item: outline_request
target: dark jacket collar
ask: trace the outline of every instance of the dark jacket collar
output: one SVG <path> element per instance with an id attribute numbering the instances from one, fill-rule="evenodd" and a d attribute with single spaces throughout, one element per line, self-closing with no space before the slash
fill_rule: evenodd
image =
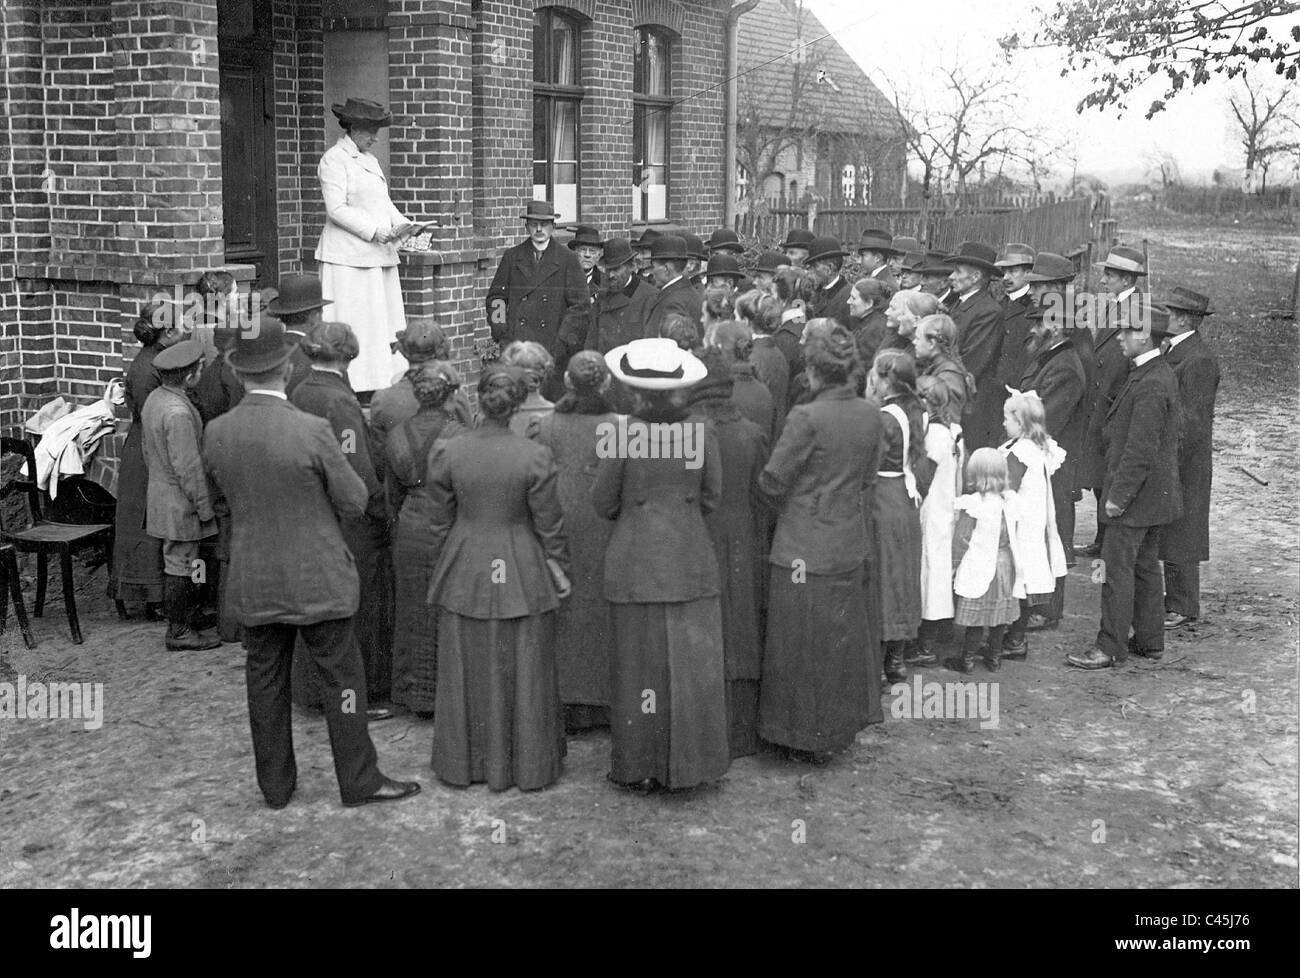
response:
<path id="1" fill-rule="evenodd" d="M 854 400 L 859 399 L 856 390 L 849 384 L 838 384 L 820 389 L 810 400 Z"/>

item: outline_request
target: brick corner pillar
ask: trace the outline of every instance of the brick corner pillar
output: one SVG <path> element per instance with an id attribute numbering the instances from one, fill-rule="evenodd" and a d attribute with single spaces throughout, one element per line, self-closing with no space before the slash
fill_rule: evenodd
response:
<path id="1" fill-rule="evenodd" d="M 22 423 L 28 409 L 54 390 L 49 285 L 40 278 L 50 253 L 50 189 L 46 169 L 42 37 L 39 4 L 33 0 L 0 3 L 0 68 L 0 94 L 7 111 L 0 123 L 0 151 L 11 166 L 12 182 L 0 181 L 0 275 L 0 427 L 7 433 Z"/>
<path id="2" fill-rule="evenodd" d="M 217 0 L 113 0 L 113 93 L 116 105 L 116 186 L 121 204 L 116 224 L 124 352 L 136 349 L 129 330 L 141 303 L 159 291 L 184 293 L 204 270 L 224 265 Z"/>

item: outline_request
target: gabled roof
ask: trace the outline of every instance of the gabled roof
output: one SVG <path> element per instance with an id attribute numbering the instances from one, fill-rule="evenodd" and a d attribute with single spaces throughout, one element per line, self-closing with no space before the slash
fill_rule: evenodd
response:
<path id="1" fill-rule="evenodd" d="M 784 125 L 789 117 L 795 73 L 791 52 L 802 42 L 803 62 L 799 65 L 801 102 L 799 116 L 806 121 L 816 118 L 816 128 L 823 132 L 893 136 L 901 127 L 893 105 L 832 36 L 821 37 L 829 32 L 809 9 L 797 0 L 761 0 L 756 8 L 740 17 L 738 37 L 739 83 L 739 107 L 742 118 L 752 105 L 762 123 Z"/>

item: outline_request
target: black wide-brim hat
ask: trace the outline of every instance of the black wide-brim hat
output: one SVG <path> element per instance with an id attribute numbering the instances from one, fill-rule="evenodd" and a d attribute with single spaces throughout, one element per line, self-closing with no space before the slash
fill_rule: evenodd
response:
<path id="1" fill-rule="evenodd" d="M 306 273 L 295 273 L 281 277 L 279 293 L 266 304 L 266 311 L 277 318 L 321 308 L 333 301 L 322 298 L 322 282 L 317 275 Z"/>
<path id="2" fill-rule="evenodd" d="M 947 257 L 946 263 L 952 265 L 964 265 L 978 268 L 989 273 L 1001 275 L 1002 271 L 996 264 L 997 253 L 994 248 L 977 242 L 965 241 L 958 246 L 956 251 Z"/>
<path id="3" fill-rule="evenodd" d="M 1184 287 L 1175 287 L 1170 295 L 1158 303 L 1166 309 L 1171 309 L 1188 312 L 1203 316 L 1215 315 L 1209 308 L 1209 297 Z"/>
<path id="4" fill-rule="evenodd" d="M 331 110 L 341 123 L 353 124 L 366 123 L 379 127 L 391 126 L 392 116 L 384 106 L 372 100 L 349 96 L 345 104 L 332 104 Z"/>
<path id="5" fill-rule="evenodd" d="M 589 246 L 603 248 L 605 242 L 596 228 L 590 226 L 580 225 L 575 229 L 573 238 L 568 242 L 567 246 L 570 250 L 574 250 L 579 246 Z"/>
<path id="6" fill-rule="evenodd" d="M 268 314 L 264 314 L 258 318 L 256 331 L 241 330 L 234 346 L 225 355 L 225 360 L 233 370 L 246 373 L 264 373 L 281 365 L 293 355 L 297 343 L 289 338 L 284 326 L 279 320 Z"/>
<path id="7" fill-rule="evenodd" d="M 840 258 L 848 257 L 838 239 L 830 236 L 814 237 L 807 246 L 809 253 L 805 261 L 809 264 L 821 259 Z"/>
<path id="8" fill-rule="evenodd" d="M 815 235 L 811 230 L 800 228 L 792 228 L 788 230 L 785 239 L 779 247 L 783 249 L 794 247 L 807 249 L 815 239 Z"/>

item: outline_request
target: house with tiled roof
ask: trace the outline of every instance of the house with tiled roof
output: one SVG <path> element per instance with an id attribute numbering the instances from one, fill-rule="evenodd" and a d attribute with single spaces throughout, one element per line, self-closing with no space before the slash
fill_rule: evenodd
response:
<path id="1" fill-rule="evenodd" d="M 801 0 L 762 0 L 740 20 L 738 37 L 737 158 L 737 194 L 740 211 L 776 201 L 806 203 L 810 192 L 824 205 L 896 204 L 905 180 L 905 149 L 900 120 L 893 104 Z"/>

